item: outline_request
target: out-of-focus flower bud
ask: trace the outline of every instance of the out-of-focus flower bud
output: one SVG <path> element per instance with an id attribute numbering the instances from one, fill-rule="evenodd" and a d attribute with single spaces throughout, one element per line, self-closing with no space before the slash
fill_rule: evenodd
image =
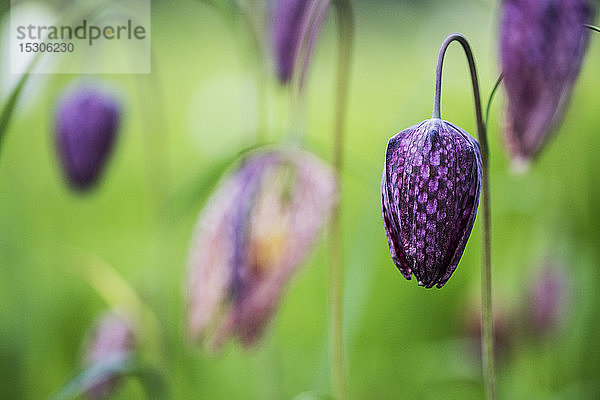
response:
<path id="1" fill-rule="evenodd" d="M 204 340 L 210 349 L 217 350 L 233 336 L 246 346 L 256 342 L 276 309 L 283 290 L 294 273 L 302 264 L 336 203 L 338 191 L 334 172 L 314 156 L 298 150 L 283 149 L 252 152 L 232 174 L 225 178 L 202 212 L 191 247 L 188 270 L 187 292 L 188 312 L 188 328 L 193 340 Z"/>
<path id="2" fill-rule="evenodd" d="M 113 148 L 120 122 L 120 108 L 116 100 L 109 94 L 98 88 L 88 87 L 77 87 L 69 90 L 59 99 L 55 117 L 55 126 L 56 144 L 62 167 L 68 182 L 74 189 L 83 190 L 91 188 L 98 180 L 104 168 Z"/>
<path id="3" fill-rule="evenodd" d="M 112 363 L 125 362 L 131 357 L 135 347 L 135 338 L 130 323 L 123 318 L 113 313 L 108 313 L 101 318 L 93 332 L 85 354 L 84 362 L 88 367 L 108 364 Z M 110 372 L 105 374 L 101 374 L 96 381 L 90 386 L 86 392 L 89 399 L 103 399 L 109 396 L 119 383 L 121 376 Z"/>
<path id="4" fill-rule="evenodd" d="M 308 66 L 314 43 L 322 25 L 330 2 L 317 0 L 274 0 L 271 15 L 271 32 L 275 62 L 278 77 L 281 83 L 289 83 L 298 67 L 302 67 L 302 75 Z"/>
<path id="5" fill-rule="evenodd" d="M 478 205 L 482 174 L 482 164 L 479 146 L 476 140 L 461 129 L 446 121 L 434 118 L 411 127 L 392 137 L 388 142 L 381 186 L 383 219 L 392 258 L 403 276 L 410 280 L 413 273 L 421 286 L 430 288 L 436 285 L 440 288 L 445 284 L 459 263 L 474 223 Z"/>
<path id="6" fill-rule="evenodd" d="M 508 147 L 516 164 L 525 164 L 539 153 L 561 120 L 569 102 L 573 87 L 578 75 L 587 46 L 589 31 L 583 25 L 592 23 L 594 12 L 593 7 L 585 0 L 503 0 L 501 8 L 502 17 L 500 25 L 500 59 L 508 101 L 507 105 L 505 135 Z"/>
<path id="7" fill-rule="evenodd" d="M 535 334 L 542 335 L 550 333 L 557 328 L 564 317 L 567 300 L 567 276 L 564 270 L 559 267 L 559 265 L 553 262 L 547 262 L 545 266 L 537 271 L 533 279 L 529 302 L 529 315 L 528 322 Z"/>

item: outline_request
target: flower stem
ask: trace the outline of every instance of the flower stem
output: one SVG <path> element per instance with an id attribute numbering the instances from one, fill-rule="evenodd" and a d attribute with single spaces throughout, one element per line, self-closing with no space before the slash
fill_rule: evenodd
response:
<path id="1" fill-rule="evenodd" d="M 502 72 L 497 79 L 490 93 L 487 104 L 486 109 L 485 123 L 486 133 L 489 125 L 489 115 L 491 107 L 492 102 L 495 96 L 497 90 L 503 80 L 504 76 Z"/>
<path id="2" fill-rule="evenodd" d="M 336 11 L 339 37 L 338 41 L 337 78 L 335 100 L 335 118 L 333 144 L 333 165 L 336 171 L 340 188 L 340 199 L 332 215 L 330 233 L 330 248 L 331 254 L 330 277 L 331 325 L 333 340 L 332 379 L 335 398 L 339 400 L 347 399 L 346 386 L 343 331 L 343 256 L 341 238 L 340 216 L 341 206 L 341 181 L 343 162 L 343 148 L 350 68 L 352 51 L 354 23 L 352 7 L 349 0 L 333 0 Z"/>
<path id="3" fill-rule="evenodd" d="M 459 41 L 465 52 L 469 66 L 473 89 L 478 136 L 482 159 L 482 237 L 483 241 L 482 252 L 481 293 L 482 299 L 482 364 L 484 381 L 488 400 L 495 400 L 496 396 L 495 373 L 494 369 L 492 301 L 491 266 L 491 225 L 490 202 L 489 173 L 489 154 L 486 129 L 486 125 L 483 119 L 478 81 L 474 57 L 469 44 L 465 37 L 456 33 L 448 36 L 443 42 L 439 52 L 436 73 L 436 81 L 433 114 L 432 118 L 441 118 L 440 105 L 442 69 L 443 61 L 447 47 L 454 41 Z"/>
<path id="4" fill-rule="evenodd" d="M 11 92 L 0 114 L 0 155 L 6 133 L 6 132 L 16 108 L 18 101 L 30 76 L 40 59 L 42 53 L 37 53 L 30 62 L 25 72 L 21 76 L 19 80 Z"/>
<path id="5" fill-rule="evenodd" d="M 290 128 L 289 130 L 291 138 L 296 141 L 301 141 L 306 128 L 305 116 L 306 106 L 305 83 L 309 68 L 312 48 L 314 44 L 314 40 L 317 33 L 320 28 L 320 24 L 331 2 L 330 0 L 312 1 L 308 7 L 307 14 L 300 29 L 300 36 L 301 42 L 295 54 L 295 64 L 293 69 L 294 73 L 290 82 L 291 103 L 290 112 Z"/>
<path id="6" fill-rule="evenodd" d="M 5 105 L 0 114 L 0 152 L 2 147 L 2 146 L 6 132 L 15 109 L 17 102 L 24 87 L 29 77 L 29 72 L 22 74 L 22 75 L 17 84 L 11 93 Z"/>
<path id="7" fill-rule="evenodd" d="M 106 359 L 87 367 L 74 377 L 55 394 L 50 397 L 49 400 L 68 400 L 81 398 L 82 396 L 96 385 L 104 383 L 109 385 L 114 385 L 114 379 L 128 377 L 137 378 L 148 398 L 157 398 L 166 399 L 170 398 L 163 376 L 157 370 L 145 365 L 140 361 L 127 354 L 124 355 L 119 354 L 110 356 Z"/>

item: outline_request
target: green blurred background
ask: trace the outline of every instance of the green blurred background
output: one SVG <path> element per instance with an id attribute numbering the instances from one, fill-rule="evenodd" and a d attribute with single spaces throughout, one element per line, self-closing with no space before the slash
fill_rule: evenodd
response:
<path id="1" fill-rule="evenodd" d="M 89 195 L 76 195 L 65 186 L 56 157 L 52 132 L 54 101 L 66 85 L 83 77 L 68 75 L 42 75 L 30 81 L 6 137 L 0 160 L 0 399 L 43 399 L 54 393 L 79 371 L 83 340 L 99 315 L 119 301 L 119 288 L 103 296 L 96 289 L 105 282 L 104 264 L 110 265 L 137 293 L 155 318 L 142 348 L 142 357 L 164 374 L 172 399 L 291 399 L 303 392 L 330 393 L 329 353 L 328 256 L 324 239 L 291 283 L 278 312 L 259 347 L 247 351 L 233 343 L 219 356 L 210 356 L 184 340 L 184 281 L 188 248 L 197 216 L 227 161 L 254 143 L 259 132 L 268 142 L 282 141 L 290 129 L 289 93 L 279 87 L 271 75 L 261 81 L 243 25 L 230 25 L 215 9 L 197 0 L 153 1 L 152 18 L 153 71 L 152 75 L 111 75 L 90 77 L 118 88 L 124 105 L 123 125 L 116 150 L 99 187 Z M 479 399 L 484 396 L 476 341 L 468 335 L 478 311 L 480 288 L 480 221 L 476 224 L 457 272 L 442 290 L 426 290 L 402 278 L 390 258 L 381 218 L 379 184 L 387 140 L 395 133 L 430 116 L 433 99 L 433 75 L 438 48 L 447 33 L 461 32 L 472 42 L 485 98 L 498 75 L 496 3 L 491 1 L 355 1 L 356 37 L 349 104 L 342 205 L 345 278 L 345 332 L 349 391 L 351 399 Z M 503 91 L 493 104 L 490 125 L 493 238 L 493 286 L 496 311 L 506 316 L 508 345 L 500 349 L 497 368 L 500 399 L 600 399 L 599 283 L 600 240 L 599 127 L 600 34 L 591 37 L 590 48 L 564 122 L 557 135 L 525 176 L 512 174 L 502 141 Z M 316 47 L 306 90 L 305 137 L 301 146 L 330 161 L 335 63 L 335 18 L 331 12 Z M 561 326 L 543 338 L 526 338 L 512 321 L 525 307 L 536 268 L 548 257 L 558 260 L 566 266 L 568 297 Z M 462 50 L 453 46 L 446 57 L 441 115 L 474 135 L 475 125 L 469 76 Z M 144 398 L 138 382 L 128 379 L 114 399 Z M 0 87 L 5 100 L 11 82 L 5 71 Z M 92 284 L 83 271 L 96 269 L 99 275 Z M 8 42 L 5 37 L 0 45 L 5 55 Z"/>

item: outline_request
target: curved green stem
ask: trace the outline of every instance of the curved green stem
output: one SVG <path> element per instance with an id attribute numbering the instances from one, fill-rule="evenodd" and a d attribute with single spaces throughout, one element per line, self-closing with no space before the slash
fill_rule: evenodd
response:
<path id="1" fill-rule="evenodd" d="M 137 378 L 140 382 L 145 393 L 147 399 L 165 399 L 170 397 L 162 375 L 157 371 L 145 365 L 140 361 L 127 354 L 117 354 L 112 356 L 108 356 L 107 359 L 87 367 L 74 377 L 67 383 L 55 394 L 50 397 L 49 400 L 70 400 L 79 398 L 99 383 L 106 383 L 110 385 L 111 380 L 129 377 Z"/>
<path id="2" fill-rule="evenodd" d="M 592 25 L 588 24 L 584 24 L 585 27 L 594 31 L 599 32 L 600 32 L 600 27 L 599 27 Z"/>
<path id="3" fill-rule="evenodd" d="M 330 273 L 331 277 L 330 293 L 331 309 L 331 321 L 333 337 L 333 351 L 332 376 L 335 399 L 343 400 L 347 398 L 346 390 L 343 330 L 343 258 L 340 222 L 341 198 L 341 180 L 343 164 L 343 151 L 345 124 L 353 40 L 354 24 L 353 12 L 349 0 L 334 0 L 333 5 L 335 6 L 338 26 L 338 41 L 337 76 L 335 106 L 335 119 L 333 145 L 333 164 L 338 176 L 340 187 L 340 202 L 334 210 L 331 221 L 330 243 L 331 257 Z"/>
<path id="4" fill-rule="evenodd" d="M 0 115 L 0 154 L 2 147 L 7 129 L 16 106 L 18 100 L 27 80 L 29 77 L 29 73 L 24 73 L 19 80 L 17 84 L 11 93 Z"/>
<path id="5" fill-rule="evenodd" d="M 42 53 L 37 53 L 30 62 L 25 73 L 22 74 L 18 82 L 10 94 L 5 105 L 4 106 L 0 115 L 0 155 L 1 155 L 4 139 L 10 122 L 15 110 L 18 101 L 27 81 L 41 58 Z"/>
<path id="6" fill-rule="evenodd" d="M 442 69 L 444 56 L 447 48 L 453 41 L 459 41 L 465 52 L 469 66 L 473 89 L 478 136 L 482 160 L 482 237 L 483 241 L 481 282 L 482 310 L 482 359 L 483 374 L 488 400 L 494 400 L 496 396 L 493 343 L 492 295 L 491 276 L 491 226 L 490 203 L 489 174 L 489 155 L 486 126 L 483 119 L 478 81 L 474 57 L 469 44 L 465 37 L 459 34 L 451 34 L 444 41 L 439 52 L 436 73 L 436 81 L 433 114 L 432 118 L 441 118 L 440 106 Z"/>
<path id="7" fill-rule="evenodd" d="M 502 72 L 497 79 L 490 93 L 487 104 L 486 109 L 485 123 L 486 133 L 489 126 L 489 117 L 491 106 L 492 103 L 498 88 L 503 80 L 504 77 Z"/>
<path id="8" fill-rule="evenodd" d="M 290 97 L 291 101 L 290 114 L 290 126 L 289 130 L 290 136 L 293 141 L 302 141 L 305 130 L 306 95 L 304 90 L 310 64 L 312 48 L 314 44 L 315 37 L 319 30 L 322 19 L 331 3 L 331 0 L 321 0 L 309 2 L 305 17 L 300 29 L 300 43 L 296 53 L 293 70 L 294 72 L 289 83 Z"/>

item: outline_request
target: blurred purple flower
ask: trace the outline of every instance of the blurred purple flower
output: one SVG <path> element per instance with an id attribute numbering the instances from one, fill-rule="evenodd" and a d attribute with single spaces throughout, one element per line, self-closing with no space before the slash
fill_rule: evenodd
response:
<path id="1" fill-rule="evenodd" d="M 120 108 L 116 100 L 110 95 L 97 88 L 87 87 L 78 87 L 68 91 L 59 99 L 55 117 L 55 125 L 56 145 L 63 170 L 70 185 L 75 189 L 84 190 L 91 188 L 98 180 L 112 151 L 120 121 Z"/>
<path id="2" fill-rule="evenodd" d="M 392 259 L 407 280 L 414 274 L 420 286 L 441 288 L 448 280 L 458 264 L 473 226 L 478 205 L 482 174 L 481 154 L 477 141 L 465 132 L 449 122 L 438 119 L 429 119 L 409 128 L 392 137 L 388 142 L 381 186 L 383 219 Z"/>
<path id="3" fill-rule="evenodd" d="M 274 0 L 271 12 L 271 34 L 278 79 L 284 84 L 290 82 L 297 67 L 301 68 L 302 76 L 305 74 L 316 38 L 323 23 L 330 1 L 316 0 Z"/>
<path id="4" fill-rule="evenodd" d="M 543 335 L 554 331 L 559 325 L 564 316 L 567 299 L 567 285 L 568 277 L 564 270 L 555 262 L 549 261 L 546 265 L 537 272 L 533 279 L 530 298 L 529 312 L 530 314 L 528 320 L 531 325 L 532 330 L 538 335 Z"/>
<path id="5" fill-rule="evenodd" d="M 84 361 L 87 366 L 92 366 L 114 361 L 125 360 L 131 356 L 135 346 L 135 339 L 130 323 L 123 318 L 113 313 L 108 313 L 101 318 L 94 330 L 86 352 Z M 88 389 L 86 393 L 89 399 L 103 399 L 108 397 L 117 386 L 121 377 L 113 374 L 105 374 L 97 379 Z"/>
<path id="6" fill-rule="evenodd" d="M 594 8 L 585 0 L 503 0 L 501 9 L 502 15 L 500 26 L 500 58 L 508 102 L 507 106 L 505 135 L 508 147 L 515 161 L 525 164 L 539 153 L 550 137 L 552 132 L 561 121 L 571 96 L 572 90 L 580 69 L 587 46 L 589 31 L 582 25 L 593 22 Z"/>
<path id="7" fill-rule="evenodd" d="M 284 149 L 256 151 L 246 157 L 235 171 L 223 181 L 201 214 L 191 248 L 188 270 L 188 328 L 193 340 L 205 340 L 211 350 L 217 350 L 233 336 L 248 347 L 259 339 L 266 324 L 274 313 L 283 290 L 287 283 L 306 257 L 337 201 L 337 186 L 335 176 L 331 169 L 313 156 L 298 150 Z"/>

